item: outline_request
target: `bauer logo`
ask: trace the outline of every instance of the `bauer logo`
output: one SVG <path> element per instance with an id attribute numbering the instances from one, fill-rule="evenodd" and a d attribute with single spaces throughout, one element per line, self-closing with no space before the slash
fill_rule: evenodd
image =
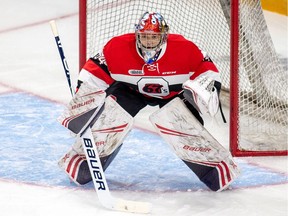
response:
<path id="1" fill-rule="evenodd" d="M 93 173 L 92 178 L 95 184 L 96 183 L 98 186 L 98 190 L 106 190 L 105 183 L 104 184 L 102 173 L 104 171 L 101 171 L 99 165 L 100 161 L 98 161 L 95 153 L 91 139 L 87 138 L 83 138 L 84 144 L 86 148 L 85 149 L 86 153 L 87 153 L 89 168 L 91 169 L 90 172 Z"/>
<path id="2" fill-rule="evenodd" d="M 94 102 L 95 100 L 96 99 L 92 98 L 88 100 L 77 104 L 73 105 L 71 109 L 73 110 L 74 109 L 82 107 L 90 104 Z"/>
<path id="3" fill-rule="evenodd" d="M 195 147 L 187 145 L 186 144 L 183 148 L 183 149 L 191 151 L 200 152 L 210 152 L 211 150 L 211 148 L 203 147 Z"/>

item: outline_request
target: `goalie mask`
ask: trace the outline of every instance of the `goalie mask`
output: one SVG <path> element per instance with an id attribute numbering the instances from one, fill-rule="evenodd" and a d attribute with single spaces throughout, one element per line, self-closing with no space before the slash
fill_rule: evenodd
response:
<path id="1" fill-rule="evenodd" d="M 150 64 L 157 60 L 158 56 L 159 56 L 162 45 L 166 43 L 167 37 L 168 32 L 169 28 L 166 22 L 161 14 L 157 13 L 153 13 L 145 12 L 138 22 L 135 27 L 136 41 L 138 49 L 140 49 L 142 55 L 146 63 Z"/>

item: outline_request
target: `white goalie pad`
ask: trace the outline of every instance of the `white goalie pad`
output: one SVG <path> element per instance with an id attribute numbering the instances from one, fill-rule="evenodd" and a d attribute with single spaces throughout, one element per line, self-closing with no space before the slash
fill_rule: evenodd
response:
<path id="1" fill-rule="evenodd" d="M 115 149 L 121 144 L 122 144 L 125 138 L 132 129 L 134 120 L 132 116 L 123 109 L 112 97 L 108 96 L 105 100 L 104 108 L 103 110 L 94 124 L 91 129 L 94 140 L 100 157 L 107 156 L 114 152 Z M 80 139 L 77 139 L 75 143 L 71 148 L 79 154 L 83 154 L 83 150 Z"/>
<path id="2" fill-rule="evenodd" d="M 134 120 L 132 116 L 121 107 L 112 97 L 108 96 L 105 100 L 104 110 L 103 111 L 95 123 L 92 127 L 92 132 L 100 157 L 103 157 L 111 154 L 124 140 L 132 128 Z"/>
<path id="3" fill-rule="evenodd" d="M 81 133 L 82 130 L 87 127 L 93 119 L 102 108 L 106 96 L 106 92 L 100 89 L 96 89 L 88 85 L 88 83 L 84 82 L 79 90 L 76 95 L 75 95 L 67 106 L 62 115 L 57 119 L 63 126 L 67 128 L 71 131 L 76 134 Z"/>
<path id="4" fill-rule="evenodd" d="M 198 111 L 199 112 L 203 114 L 208 113 L 212 116 L 215 116 L 218 111 L 219 105 L 219 100 L 217 91 L 215 87 L 214 86 L 214 80 L 206 76 L 202 76 L 194 80 L 188 80 L 183 84 L 184 94 L 185 97 Z"/>
<path id="5" fill-rule="evenodd" d="M 219 182 L 219 188 L 217 184 L 217 191 L 223 190 L 240 174 L 240 172 L 229 151 L 224 148 L 199 122 L 188 109 L 180 98 L 175 98 L 159 110 L 154 113 L 150 116 L 150 120 L 158 133 L 171 147 L 179 158 L 186 162 L 215 168 L 218 170 Z"/>
<path id="6" fill-rule="evenodd" d="M 128 134 L 132 128 L 133 124 L 133 117 L 122 108 L 112 97 L 108 96 L 105 100 L 105 103 L 103 111 L 92 127 L 92 133 L 100 158 L 110 155 L 122 144 L 125 138 Z M 75 142 L 71 148 L 58 162 L 59 167 L 65 171 L 72 181 L 79 185 L 77 181 L 78 172 L 81 164 L 84 160 L 86 160 L 81 140 L 81 139 L 78 135 Z"/>

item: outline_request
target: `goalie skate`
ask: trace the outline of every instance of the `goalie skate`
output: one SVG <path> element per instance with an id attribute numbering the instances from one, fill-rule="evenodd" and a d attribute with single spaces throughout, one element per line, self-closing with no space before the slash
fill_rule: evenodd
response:
<path id="1" fill-rule="evenodd" d="M 62 157 L 60 159 L 58 162 L 58 166 L 65 171 L 65 172 L 74 183 L 78 185 L 82 185 L 87 183 L 87 182 L 91 181 L 91 178 L 86 159 L 83 149 L 81 141 L 77 139 L 76 141 L 70 150 Z"/>

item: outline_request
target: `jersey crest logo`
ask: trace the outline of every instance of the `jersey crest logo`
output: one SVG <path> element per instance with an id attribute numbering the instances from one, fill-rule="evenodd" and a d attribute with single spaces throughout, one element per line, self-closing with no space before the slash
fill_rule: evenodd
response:
<path id="1" fill-rule="evenodd" d="M 144 90 L 142 91 L 147 93 L 154 94 L 158 94 L 162 93 L 161 88 L 162 90 L 163 85 L 159 84 L 151 83 L 146 83 L 142 90 Z"/>
<path id="2" fill-rule="evenodd" d="M 161 77 L 143 77 L 137 82 L 139 92 L 143 94 L 148 95 L 152 97 L 164 97 L 168 95 L 169 95 L 169 84 L 166 80 Z"/>

